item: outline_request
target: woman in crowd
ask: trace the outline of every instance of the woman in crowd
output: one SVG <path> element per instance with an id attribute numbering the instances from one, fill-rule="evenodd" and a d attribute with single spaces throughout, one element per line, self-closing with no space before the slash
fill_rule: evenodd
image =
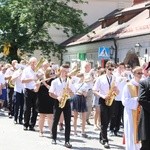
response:
<path id="1" fill-rule="evenodd" d="M 94 113 L 94 130 L 96 130 L 100 129 L 100 110 L 99 101 L 99 97 L 96 95 L 94 95 L 93 103 Z M 98 77 L 101 75 L 105 74 L 105 69 L 100 67 L 100 65 L 97 69 L 96 75 L 95 76 L 95 81 L 97 78 Z"/>
<path id="2" fill-rule="evenodd" d="M 53 70 L 49 67 L 48 67 L 45 72 L 45 81 L 41 82 L 41 84 L 37 84 L 35 91 L 36 91 L 38 96 L 37 103 L 37 110 L 39 114 L 39 130 L 40 136 L 43 136 L 43 129 L 46 116 L 47 117 L 49 129 L 51 133 L 52 122 L 53 118 L 53 112 L 54 100 L 51 96 L 50 98 L 48 91 L 50 87 L 51 83 L 51 81 L 55 78 L 55 74 Z"/>
<path id="3" fill-rule="evenodd" d="M 80 73 L 76 76 L 80 78 L 79 82 L 75 84 L 75 94 L 72 98 L 73 102 L 73 106 L 74 118 L 74 123 L 73 121 L 74 127 L 74 134 L 77 135 L 77 123 L 78 113 L 82 113 L 82 137 L 83 137 L 87 138 L 87 134 L 85 132 L 86 116 L 87 109 L 86 100 L 87 88 L 88 90 L 87 85 L 84 81 L 84 74 L 82 73 Z"/>

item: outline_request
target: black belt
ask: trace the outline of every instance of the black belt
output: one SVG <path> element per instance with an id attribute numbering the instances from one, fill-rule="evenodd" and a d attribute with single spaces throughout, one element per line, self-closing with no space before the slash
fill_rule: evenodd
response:
<path id="1" fill-rule="evenodd" d="M 26 88 L 24 89 L 30 91 L 35 92 L 34 89 L 30 89 Z"/>

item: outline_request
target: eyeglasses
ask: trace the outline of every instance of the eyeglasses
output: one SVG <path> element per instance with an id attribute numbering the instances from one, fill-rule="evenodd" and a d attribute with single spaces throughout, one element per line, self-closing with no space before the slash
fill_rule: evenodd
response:
<path id="1" fill-rule="evenodd" d="M 137 72 L 136 74 L 140 75 L 144 74 L 142 72 Z"/>
<path id="2" fill-rule="evenodd" d="M 51 71 L 50 75 L 54 75 L 56 73 L 52 72 Z"/>
<path id="3" fill-rule="evenodd" d="M 110 68 L 107 69 L 110 71 L 114 71 L 114 69 Z"/>

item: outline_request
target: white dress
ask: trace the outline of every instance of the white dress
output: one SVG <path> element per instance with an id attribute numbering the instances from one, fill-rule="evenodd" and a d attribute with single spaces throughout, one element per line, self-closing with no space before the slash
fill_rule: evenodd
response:
<path id="1" fill-rule="evenodd" d="M 128 85 L 125 85 L 124 90 L 123 88 L 122 99 L 122 103 L 124 106 L 124 126 L 125 142 L 125 149 L 128 150 L 140 150 L 140 143 L 136 144 L 134 140 L 134 130 L 133 121 L 132 110 L 136 110 L 138 106 L 138 100 L 137 102 L 138 97 L 131 97 L 130 91 L 129 90 Z M 133 79 L 129 82 L 132 84 L 138 86 L 138 83 Z"/>

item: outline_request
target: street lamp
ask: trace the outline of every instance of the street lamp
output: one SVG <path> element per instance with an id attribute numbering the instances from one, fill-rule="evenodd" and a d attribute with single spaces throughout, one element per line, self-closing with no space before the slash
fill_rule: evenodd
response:
<path id="1" fill-rule="evenodd" d="M 135 46 L 135 52 L 139 58 L 140 55 L 140 51 L 141 47 L 142 47 L 140 43 L 136 43 Z"/>
<path id="2" fill-rule="evenodd" d="M 114 51 L 115 53 L 115 49 L 112 45 L 110 48 L 110 59 L 113 59 Z"/>

